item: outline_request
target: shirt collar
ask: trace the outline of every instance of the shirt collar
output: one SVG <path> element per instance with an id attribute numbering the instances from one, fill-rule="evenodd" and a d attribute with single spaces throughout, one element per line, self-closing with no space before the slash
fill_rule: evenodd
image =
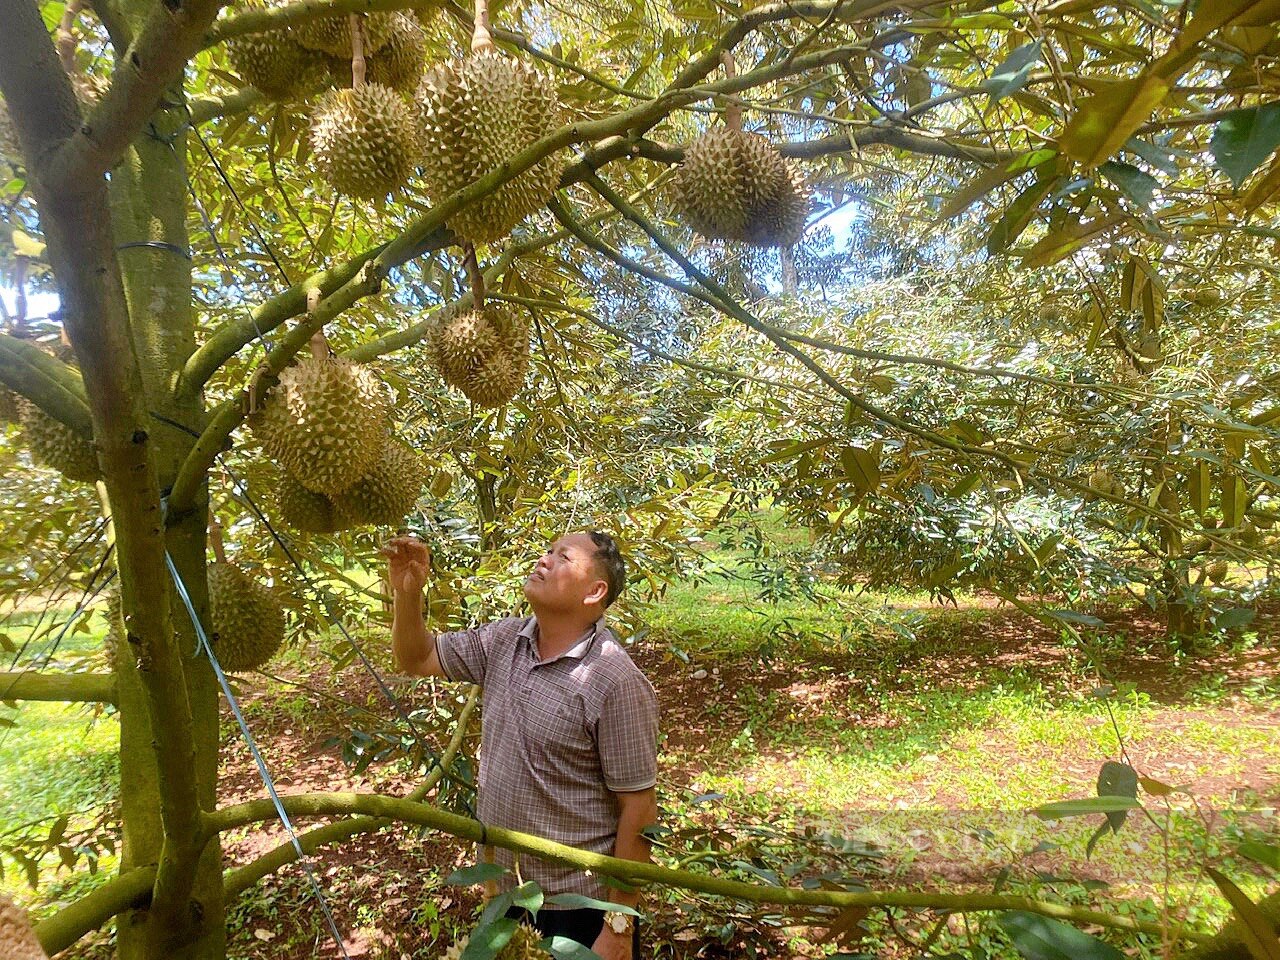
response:
<path id="1" fill-rule="evenodd" d="M 585 657 L 594 639 L 605 628 L 605 618 L 603 615 L 586 629 L 580 639 L 565 652 L 550 660 L 538 661 L 542 663 L 551 663 L 566 658 L 581 660 Z M 536 617 L 530 616 L 517 634 L 529 641 L 531 652 L 536 653 L 536 641 L 538 634 L 538 626 Z"/>

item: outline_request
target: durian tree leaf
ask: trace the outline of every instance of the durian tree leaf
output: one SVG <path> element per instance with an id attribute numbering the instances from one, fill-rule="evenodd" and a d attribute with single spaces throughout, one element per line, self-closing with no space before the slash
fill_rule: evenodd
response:
<path id="1" fill-rule="evenodd" d="M 599 955 L 588 947 L 566 937 L 557 936 L 541 940 L 540 945 L 550 953 L 557 960 L 602 960 Z"/>
<path id="2" fill-rule="evenodd" d="M 1159 185 L 1156 179 L 1133 165 L 1118 161 L 1113 160 L 1103 163 L 1098 170 L 1137 205 L 1144 208 L 1149 208 L 1154 199 L 1155 192 Z"/>
<path id="3" fill-rule="evenodd" d="M 506 869 L 495 863 L 479 863 L 455 870 L 444 881 L 445 885 L 452 886 L 468 886 L 499 879 L 506 873 Z"/>
<path id="4" fill-rule="evenodd" d="M 1138 774 L 1130 765 L 1114 761 L 1107 761 L 1102 764 L 1097 781 L 1097 792 L 1099 797 L 1124 797 L 1136 800 L 1138 792 Z M 1106 817 L 1113 833 L 1117 833 L 1129 814 L 1127 810 L 1107 811 Z"/>
<path id="5" fill-rule="evenodd" d="M 1029 225 L 1041 202 L 1061 180 L 1057 172 L 1061 166 L 1060 162 L 1038 168 L 1036 180 L 1021 193 L 1010 205 L 988 234 L 986 248 L 990 255 L 997 255 L 1009 247 Z"/>
<path id="6" fill-rule="evenodd" d="M 1024 911 L 1010 911 L 998 916 L 997 923 L 1025 960 L 1123 960 L 1124 955 L 1114 947 L 1063 922 Z"/>
<path id="7" fill-rule="evenodd" d="M 492 960 L 498 953 L 512 938 L 519 926 L 516 920 L 503 917 L 488 924 L 480 926 L 471 933 L 466 946 L 462 952 L 459 960 Z"/>
<path id="8" fill-rule="evenodd" d="M 1280 102 L 1234 111 L 1217 124 L 1210 142 L 1210 150 L 1218 167 L 1229 177 L 1236 188 L 1240 187 L 1248 178 L 1280 145 Z"/>
<path id="9" fill-rule="evenodd" d="M 1270 922 L 1255 903 L 1246 896 L 1233 881 L 1215 869 L 1206 866 L 1206 871 L 1230 904 L 1239 922 L 1238 929 L 1241 941 L 1245 944 L 1253 960 L 1280 960 L 1280 942 Z"/>
<path id="10" fill-rule="evenodd" d="M 1240 845 L 1237 851 L 1240 855 L 1266 866 L 1280 873 L 1280 846 L 1265 844 L 1259 842 L 1251 841 Z"/>
<path id="11" fill-rule="evenodd" d="M 43 242 L 35 239 L 20 229 L 14 228 L 11 233 L 11 238 L 15 256 L 38 260 L 44 257 L 46 246 Z"/>
<path id="12" fill-rule="evenodd" d="M 1069 156 L 1090 168 L 1098 166 L 1114 154 L 1146 120 L 1169 93 L 1170 82 L 1148 72 L 1137 77 L 1111 82 L 1104 89 L 1082 101 L 1059 139 L 1060 144 Z"/>
<path id="13" fill-rule="evenodd" d="M 631 907 L 578 894 L 570 893 L 562 893 L 546 897 L 546 903 L 571 909 L 590 909 L 619 912 L 638 917 L 642 916 L 639 912 Z"/>
<path id="14" fill-rule="evenodd" d="M 1036 807 L 1032 812 L 1041 819 L 1046 820 L 1064 819 L 1071 817 L 1132 810 L 1141 807 L 1140 802 L 1132 798 L 1121 796 L 1101 796 L 1053 802 Z"/>
<path id="15" fill-rule="evenodd" d="M 859 495 L 865 495 L 879 488 L 881 478 L 881 472 L 878 458 L 865 448 L 853 446 L 847 446 L 840 449 L 840 461 L 846 477 L 853 485 Z"/>
<path id="16" fill-rule="evenodd" d="M 540 886 L 534 881 L 527 881 L 511 891 L 512 905 L 526 910 L 531 914 L 536 914 L 542 908 L 544 901 L 544 895 Z"/>
<path id="17" fill-rule="evenodd" d="M 989 95 L 993 101 L 997 101 L 1021 89 L 1027 83 L 1036 65 L 1040 62 L 1042 49 L 1041 41 L 1037 40 L 1018 47 L 995 69 L 990 77 L 981 86 Z"/>

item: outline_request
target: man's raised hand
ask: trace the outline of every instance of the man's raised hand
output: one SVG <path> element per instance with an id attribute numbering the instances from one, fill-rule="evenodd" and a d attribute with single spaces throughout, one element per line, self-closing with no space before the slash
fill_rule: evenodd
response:
<path id="1" fill-rule="evenodd" d="M 388 578 L 393 592 L 414 595 L 419 594 L 426 585 L 430 571 L 430 551 L 426 544 L 412 536 L 398 536 L 388 541 L 381 551 L 388 559 L 389 565 Z"/>

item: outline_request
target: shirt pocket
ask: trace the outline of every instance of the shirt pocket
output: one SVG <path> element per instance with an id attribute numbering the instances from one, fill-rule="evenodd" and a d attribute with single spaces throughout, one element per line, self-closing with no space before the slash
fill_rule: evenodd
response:
<path id="1" fill-rule="evenodd" d="M 570 686 L 552 683 L 542 684 L 533 683 L 524 695 L 525 737 L 531 753 L 544 756 L 561 757 L 594 749 L 594 742 L 587 727 L 585 705 L 579 692 Z"/>

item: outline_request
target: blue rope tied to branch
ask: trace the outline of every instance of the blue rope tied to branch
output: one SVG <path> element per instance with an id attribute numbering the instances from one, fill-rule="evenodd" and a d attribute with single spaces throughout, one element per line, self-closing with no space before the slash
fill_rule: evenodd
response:
<path id="1" fill-rule="evenodd" d="M 280 819 L 287 832 L 312 889 L 319 902 L 333 938 L 343 958 L 350 959 L 327 900 L 311 865 L 310 859 L 303 850 L 296 831 L 280 799 L 273 779 L 251 733 L 237 700 L 214 652 L 187 590 L 170 554 L 166 548 L 165 562 L 193 625 L 199 648 L 209 659 L 223 693 L 237 722 Z"/>

